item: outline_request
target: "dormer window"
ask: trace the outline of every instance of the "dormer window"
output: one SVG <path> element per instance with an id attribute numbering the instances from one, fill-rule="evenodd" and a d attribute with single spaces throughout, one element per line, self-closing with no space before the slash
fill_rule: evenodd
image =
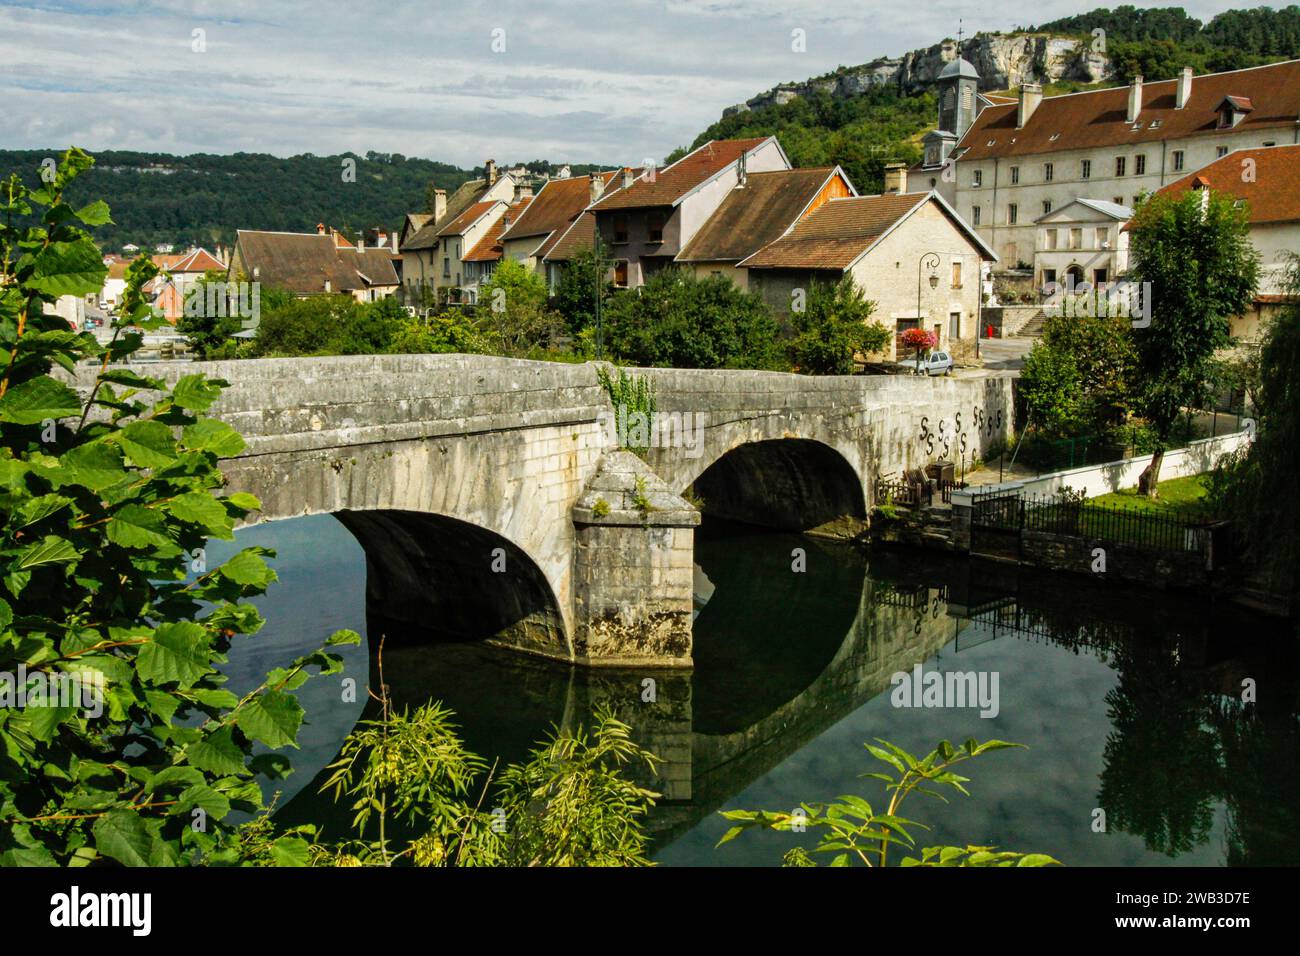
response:
<path id="1" fill-rule="evenodd" d="M 1219 115 L 1218 128 L 1223 129 L 1234 128 L 1249 112 L 1253 111 L 1252 101 L 1247 97 L 1229 95 L 1224 97 L 1216 109 Z"/>

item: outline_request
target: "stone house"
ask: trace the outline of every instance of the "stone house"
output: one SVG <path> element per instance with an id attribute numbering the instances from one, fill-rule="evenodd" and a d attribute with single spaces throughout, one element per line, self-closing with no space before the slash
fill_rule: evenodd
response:
<path id="1" fill-rule="evenodd" d="M 617 183 L 587 208 L 595 217 L 594 227 L 613 262 L 614 285 L 632 288 L 642 286 L 648 277 L 671 263 L 690 242 L 744 175 L 775 170 L 789 170 L 791 165 L 775 137 L 709 141 L 663 169 L 647 167 L 638 174 L 626 168 Z"/>
<path id="2" fill-rule="evenodd" d="M 227 281 L 259 282 L 262 287 L 283 289 L 298 297 L 332 294 L 346 294 L 361 302 L 374 301 L 394 294 L 399 289 L 392 248 L 350 244 L 337 230 L 329 230 L 321 223 L 315 233 L 299 233 L 239 230 L 227 272 Z"/>
<path id="3" fill-rule="evenodd" d="M 1122 228 L 1134 214 L 1131 208 L 1101 200 L 1077 199 L 1038 218 L 1033 263 L 1035 284 L 1040 289 L 1052 283 L 1076 286 L 1086 283 L 1096 288 L 1104 287 L 1126 273 L 1128 268 L 1128 233 Z"/>
<path id="4" fill-rule="evenodd" d="M 997 256 L 937 192 L 926 193 L 832 198 L 786 228 L 778 238 L 737 264 L 748 273 L 748 286 L 780 313 L 789 314 L 800 292 L 815 280 L 832 284 L 849 275 L 875 307 L 873 319 L 896 333 L 881 359 L 897 358 L 899 340 L 905 330 L 919 327 L 935 333 L 940 348 L 961 352 L 965 343 L 974 344 L 979 327 L 982 272 Z"/>
<path id="5" fill-rule="evenodd" d="M 994 103 L 978 111 L 963 130 L 969 113 L 944 113 L 950 91 L 958 104 L 979 79 L 969 63 L 940 78 L 940 131 L 953 135 L 928 138 L 926 161 L 912 173 L 914 192 L 936 187 L 1009 267 L 1032 259 L 1039 218 L 1082 197 L 1133 207 L 1141 194 L 1153 192 L 1238 149 L 1300 143 L 1300 59 L 1246 69 L 1195 76 L 1189 67 L 1176 79 L 1148 83 L 1136 76 L 1130 85 L 1045 98 L 1036 84 L 1023 83 L 1015 103 Z"/>

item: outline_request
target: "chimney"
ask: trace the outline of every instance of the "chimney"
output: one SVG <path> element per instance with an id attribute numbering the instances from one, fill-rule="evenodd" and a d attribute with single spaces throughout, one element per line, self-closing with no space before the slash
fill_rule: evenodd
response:
<path id="1" fill-rule="evenodd" d="M 492 159 L 485 160 L 485 177 L 489 186 L 494 185 L 497 180 L 497 170 L 495 161 Z"/>
<path id="2" fill-rule="evenodd" d="M 1141 110 L 1143 79 L 1142 75 L 1137 75 L 1133 79 L 1129 89 L 1127 122 L 1131 124 L 1137 122 Z"/>
<path id="3" fill-rule="evenodd" d="M 324 235 L 326 231 L 326 226 L 322 223 L 317 223 L 316 230 L 318 235 Z"/>
<path id="4" fill-rule="evenodd" d="M 737 161 L 737 186 L 743 188 L 747 183 L 747 153 L 742 153 Z"/>
<path id="5" fill-rule="evenodd" d="M 603 194 L 605 186 L 604 177 L 600 174 L 594 173 L 589 175 L 589 200 L 592 205 L 599 200 Z"/>
<path id="6" fill-rule="evenodd" d="M 395 231 L 391 236 L 391 249 L 394 254 L 399 253 L 399 234 Z"/>
<path id="7" fill-rule="evenodd" d="M 433 212 L 435 221 L 441 220 L 446 213 L 447 197 L 446 189 L 439 188 L 434 190 L 434 208 Z"/>
<path id="8" fill-rule="evenodd" d="M 1178 80 L 1176 98 L 1176 108 L 1183 109 L 1190 98 L 1192 90 L 1193 72 L 1193 68 L 1189 66 L 1183 68 Z"/>
<path id="9" fill-rule="evenodd" d="M 356 248 L 359 253 L 364 253 L 365 249 L 365 242 L 364 237 L 359 237 L 357 241 Z"/>
<path id="10" fill-rule="evenodd" d="M 900 162 L 886 164 L 884 170 L 884 194 L 902 194 L 906 192 L 907 186 L 907 165 Z"/>
<path id="11" fill-rule="evenodd" d="M 533 190 L 531 185 L 523 185 L 518 188 L 516 198 L 517 201 L 530 198 L 534 195 Z"/>
<path id="12" fill-rule="evenodd" d="M 634 170 L 628 167 L 624 167 L 622 174 L 622 187 L 625 189 L 630 188 L 633 184 L 635 180 L 635 174 Z"/>
<path id="13" fill-rule="evenodd" d="M 1017 128 L 1023 128 L 1028 122 L 1042 101 L 1042 86 L 1034 83 L 1023 83 L 1020 88 L 1017 121 Z"/>

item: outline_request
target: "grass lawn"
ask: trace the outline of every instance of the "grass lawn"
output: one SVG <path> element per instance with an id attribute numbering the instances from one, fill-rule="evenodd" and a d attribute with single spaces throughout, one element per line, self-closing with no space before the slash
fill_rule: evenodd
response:
<path id="1" fill-rule="evenodd" d="M 1201 504 L 1207 493 L 1207 475 L 1198 475 L 1159 482 L 1159 497 L 1153 500 L 1138 494 L 1137 489 L 1126 489 L 1089 499 L 1089 503 L 1123 506 L 1151 513 L 1170 513 Z"/>

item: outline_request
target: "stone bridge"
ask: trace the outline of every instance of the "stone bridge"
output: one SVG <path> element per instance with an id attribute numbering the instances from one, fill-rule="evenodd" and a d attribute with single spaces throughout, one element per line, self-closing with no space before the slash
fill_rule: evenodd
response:
<path id="1" fill-rule="evenodd" d="M 592 364 L 576 365 L 463 355 L 409 355 L 274 359 L 167 366 L 164 378 L 199 371 L 232 383 L 212 411 L 246 436 L 246 451 L 223 464 L 232 490 L 249 490 L 263 501 L 256 521 L 330 512 L 349 528 L 367 553 L 369 604 L 396 633 L 429 628 L 448 638 L 485 640 L 575 663 L 645 666 L 690 665 L 694 529 L 703 513 L 789 530 L 843 529 L 866 519 L 876 478 L 946 457 L 972 459 L 1006 438 L 1011 422 L 1010 378 L 920 379 L 909 376 L 812 377 L 753 371 L 630 370 L 653 383 L 659 417 L 701 424 L 688 443 L 663 434 L 670 447 L 651 447 L 643 460 L 610 444 L 617 416 Z"/>

